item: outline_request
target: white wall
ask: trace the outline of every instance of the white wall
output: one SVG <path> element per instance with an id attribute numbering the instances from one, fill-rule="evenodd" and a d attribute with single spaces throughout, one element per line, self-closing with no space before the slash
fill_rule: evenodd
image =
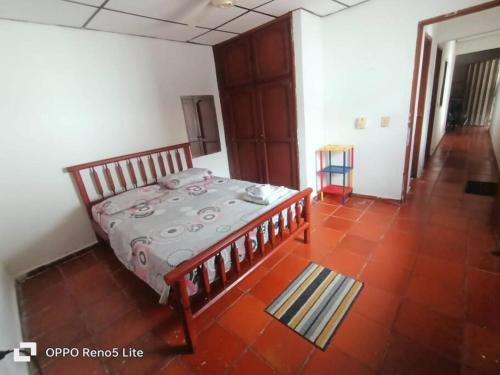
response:
<path id="1" fill-rule="evenodd" d="M 353 143 L 356 147 L 355 193 L 365 194 L 397 199 L 401 196 L 402 177 L 403 173 L 409 108 L 417 27 L 419 21 L 481 3 L 483 0 L 423 0 L 419 1 L 407 0 L 371 0 L 357 7 L 335 14 L 324 19 L 325 88 L 325 118 L 326 138 L 329 143 Z M 354 130 L 355 117 L 366 116 L 368 120 L 368 127 L 364 130 Z M 389 128 L 380 128 L 380 118 L 387 115 L 391 117 L 391 124 Z"/>
<path id="2" fill-rule="evenodd" d="M 95 238 L 70 177 L 62 168 L 75 164 L 186 141 L 187 137 L 180 99 L 181 95 L 208 94 L 215 95 L 222 152 L 194 160 L 195 165 L 210 167 L 217 175 L 229 175 L 213 56 L 210 47 L 185 44 L 145 38 L 0 20 L 0 44 L 3 48 L 0 63 L 0 122 L 2 136 L 0 140 L 0 169 L 3 180 L 0 193 L 3 214 L 0 220 L 0 237 L 5 245 L 0 251 L 0 261 L 4 260 L 10 272 L 17 275 L 93 243 Z"/>
<path id="3" fill-rule="evenodd" d="M 13 279 L 8 274 L 5 270 L 2 264 L 0 264 L 0 346 L 0 350 L 5 350 L 14 348 L 19 346 L 22 336 L 20 329 L 19 315 L 17 305 L 14 283 Z M 12 354 L 10 354 L 0 362 L 0 373 L 6 375 L 28 374 L 27 365 L 13 362 Z"/>
<path id="4" fill-rule="evenodd" d="M 495 101 L 493 107 L 493 112 L 492 123 L 490 129 L 490 133 L 493 147 L 495 155 L 497 160 L 497 164 L 500 165 L 500 73 L 498 79 L 497 86 Z"/>
<path id="5" fill-rule="evenodd" d="M 325 144 L 324 129 L 324 94 L 323 77 L 324 71 L 323 60 L 322 19 L 302 10 L 293 12 L 293 38 L 295 54 L 296 91 L 297 107 L 297 120 L 299 147 L 299 164 L 301 189 L 308 187 L 317 188 L 316 179 L 316 150 Z"/>

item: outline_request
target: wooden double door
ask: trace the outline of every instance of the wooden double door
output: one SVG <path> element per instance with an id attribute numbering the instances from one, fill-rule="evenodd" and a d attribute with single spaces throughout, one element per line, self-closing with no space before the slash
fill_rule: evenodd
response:
<path id="1" fill-rule="evenodd" d="M 293 73 L 293 55 L 291 39 L 290 18 L 286 17 L 230 41 L 214 47 L 229 158 L 232 177 L 244 180 L 298 188 L 297 128 L 296 123 L 295 88 Z"/>

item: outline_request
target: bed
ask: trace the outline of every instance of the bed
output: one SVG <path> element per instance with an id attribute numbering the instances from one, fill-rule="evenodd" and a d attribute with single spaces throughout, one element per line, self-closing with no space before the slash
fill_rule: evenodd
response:
<path id="1" fill-rule="evenodd" d="M 311 188 L 301 191 L 287 190 L 273 205 L 263 206 L 241 200 L 241 195 L 254 183 L 213 176 L 202 182 L 196 182 L 179 189 L 171 190 L 162 188 L 157 182 L 163 177 L 193 168 L 189 144 L 184 143 L 72 166 L 65 169 L 72 175 L 95 232 L 100 241 L 109 243 L 119 260 L 159 294 L 161 303 L 169 302 L 181 313 L 187 348 L 194 352 L 196 336 L 193 330 L 193 319 L 205 310 L 251 272 L 272 253 L 290 241 L 302 235 L 307 244 L 310 236 L 310 204 Z M 101 207 L 107 198 L 123 196 L 139 188 L 156 193 L 154 198 L 132 208 L 109 215 L 103 214 Z"/>

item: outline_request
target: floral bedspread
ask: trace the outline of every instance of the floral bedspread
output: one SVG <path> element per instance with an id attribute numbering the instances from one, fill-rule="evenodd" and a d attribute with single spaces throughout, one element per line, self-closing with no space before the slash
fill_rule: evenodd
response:
<path id="1" fill-rule="evenodd" d="M 287 189 L 286 195 L 271 205 L 263 206 L 245 201 L 241 198 L 247 187 L 254 185 L 253 183 L 225 178 L 214 177 L 206 181 L 189 185 L 177 190 L 170 190 L 164 196 L 113 215 L 93 214 L 95 218 L 109 235 L 111 246 L 119 260 L 128 268 L 160 294 L 160 302 L 165 303 L 168 296 L 169 288 L 164 281 L 163 276 L 177 266 L 201 252 L 278 204 L 294 195 L 296 191 Z M 199 277 L 195 271 L 187 277 L 190 295 L 198 291 Z M 214 280 L 216 273 L 214 260 L 212 259 L 206 263 L 210 279 Z M 231 262 L 229 248 L 222 252 L 226 268 L 230 270 Z M 245 254 L 242 238 L 238 244 L 240 260 L 244 260 Z M 254 247 L 256 249 L 256 232 L 250 236 Z M 267 226 L 264 226 L 264 235 L 267 241 Z M 273 219 L 277 224 L 277 216 Z"/>

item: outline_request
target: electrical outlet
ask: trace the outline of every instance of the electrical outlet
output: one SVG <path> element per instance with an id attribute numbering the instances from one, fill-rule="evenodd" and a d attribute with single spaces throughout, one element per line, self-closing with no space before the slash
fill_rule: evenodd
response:
<path id="1" fill-rule="evenodd" d="M 381 119 L 381 127 L 389 127 L 390 125 L 390 117 L 388 116 L 383 116 Z"/>
<path id="2" fill-rule="evenodd" d="M 366 121 L 367 123 L 366 117 L 360 117 L 356 119 L 355 124 L 355 128 L 358 129 L 365 129 L 366 127 Z"/>

